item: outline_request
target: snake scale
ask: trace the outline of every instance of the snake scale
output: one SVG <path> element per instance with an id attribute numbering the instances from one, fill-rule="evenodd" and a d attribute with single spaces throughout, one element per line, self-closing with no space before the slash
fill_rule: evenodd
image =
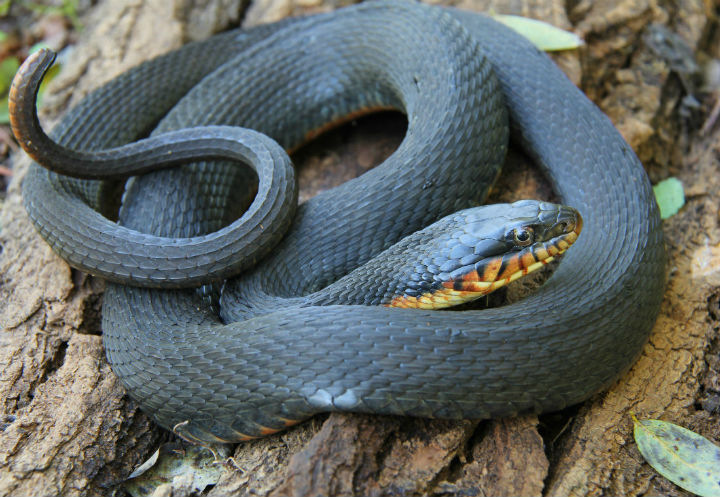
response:
<path id="1" fill-rule="evenodd" d="M 97 150 L 129 143 L 147 134 L 209 125 L 242 126 L 267 134 L 289 151 L 330 123 L 376 108 L 394 108 L 408 115 L 408 133 L 395 153 L 371 171 L 300 205 L 287 234 L 267 258 L 260 249 L 233 271 L 258 263 L 253 269 L 223 285 L 213 283 L 198 289 L 145 288 L 109 282 L 104 299 L 103 330 L 108 359 L 132 397 L 162 425 L 198 442 L 236 441 L 271 433 L 322 411 L 347 411 L 449 418 L 482 418 L 554 410 L 582 401 L 610 384 L 631 365 L 649 335 L 662 301 L 665 259 L 659 215 L 647 176 L 635 155 L 610 122 L 545 56 L 519 35 L 480 14 L 399 1 L 377 1 L 305 18 L 219 34 L 136 67 L 91 94 L 52 131 L 53 139 L 72 149 Z M 482 202 L 502 163 L 508 139 L 508 120 L 512 138 L 542 169 L 563 201 L 583 214 L 584 231 L 547 283 L 521 302 L 482 311 L 447 312 L 354 305 L 311 298 L 398 241 L 445 216 Z M 195 250 L 186 267 L 192 285 L 227 276 L 217 268 L 216 252 L 205 253 L 196 247 L 213 247 L 214 234 L 240 216 L 247 183 L 265 177 L 223 159 L 138 175 L 127 182 L 117 225 L 99 215 L 111 211 L 98 200 L 112 185 L 108 182 L 69 178 L 33 166 L 24 181 L 25 206 L 42 235 L 74 265 L 116 281 L 148 286 L 182 285 L 184 280 L 157 269 L 163 261 Z M 258 222 L 261 234 L 246 243 L 253 247 L 260 238 L 280 239 L 290 216 L 278 228 Z M 85 241 L 87 249 L 62 250 L 63 239 Z M 352 295 L 363 290 L 348 284 L 341 290 Z"/>

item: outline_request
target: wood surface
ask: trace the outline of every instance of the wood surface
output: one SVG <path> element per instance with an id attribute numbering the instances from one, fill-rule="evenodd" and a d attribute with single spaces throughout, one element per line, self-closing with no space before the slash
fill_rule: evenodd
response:
<path id="1" fill-rule="evenodd" d="M 669 256 L 667 289 L 659 320 L 637 363 L 610 390 L 564 412 L 480 422 L 452 422 L 360 415 L 323 415 L 281 434 L 238 446 L 220 482 L 206 495 L 421 495 L 444 496 L 519 495 L 578 496 L 603 495 L 689 495 L 655 473 L 641 458 L 633 439 L 630 414 L 676 422 L 717 441 L 720 437 L 720 340 L 718 336 L 720 313 L 720 125 L 701 136 L 702 113 L 687 106 L 687 78 L 672 57 L 647 42 L 648 25 L 657 24 L 679 35 L 693 54 L 703 51 L 720 58 L 719 6 L 709 0 L 491 1 L 459 0 L 451 4 L 465 9 L 516 14 L 541 19 L 580 34 L 588 43 L 582 49 L 555 56 L 559 65 L 607 113 L 642 159 L 653 183 L 673 175 L 685 184 L 687 203 L 678 215 L 663 222 Z M 103 353 L 100 323 L 103 283 L 67 267 L 36 234 L 22 207 L 20 187 L 28 159 L 16 153 L 13 180 L 0 215 L 0 444 L 0 495 L 123 495 L 117 485 L 169 436 L 139 411 L 111 372 Z M 43 122 L 47 127 L 87 92 L 143 60 L 232 26 L 257 24 L 291 16 L 330 10 L 349 3 L 343 0 L 167 0 L 147 3 L 140 0 L 101 0 L 83 14 L 83 31 L 71 57 L 47 93 Z M 363 119 L 326 135 L 297 153 L 303 198 L 354 176 L 383 160 L 401 141 L 406 123 L 398 113 L 386 113 Z M 512 154 L 492 198 L 549 198 L 553 195 L 540 175 L 522 157 Z M 518 284 L 502 298 L 514 299 L 525 290 Z"/>

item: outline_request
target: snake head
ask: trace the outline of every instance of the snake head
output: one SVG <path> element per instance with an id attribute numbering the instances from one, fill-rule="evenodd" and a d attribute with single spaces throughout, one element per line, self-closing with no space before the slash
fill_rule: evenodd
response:
<path id="1" fill-rule="evenodd" d="M 529 200 L 524 200 L 510 204 L 497 204 L 463 210 L 441 220 L 422 231 L 435 234 L 435 238 L 416 248 L 423 256 L 413 264 L 416 269 L 412 274 L 406 274 L 407 283 L 385 305 L 396 307 L 435 309 L 453 306 L 473 300 L 543 267 L 568 249 L 576 240 L 582 228 L 582 219 L 578 211 L 571 207 Z"/>

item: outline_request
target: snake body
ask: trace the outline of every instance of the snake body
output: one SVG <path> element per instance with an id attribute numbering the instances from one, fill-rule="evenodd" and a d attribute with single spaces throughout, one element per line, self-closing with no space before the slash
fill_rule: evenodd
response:
<path id="1" fill-rule="evenodd" d="M 373 108 L 397 108 L 408 115 L 408 135 L 388 160 L 365 175 L 301 204 L 292 226 L 278 248 L 249 273 L 224 284 L 220 319 L 206 291 L 136 288 L 109 282 L 103 308 L 103 330 L 108 359 L 129 392 L 159 423 L 199 442 L 235 441 L 270 433 L 322 411 L 348 411 L 450 418 L 482 418 L 559 409 L 582 400 L 606 387 L 628 368 L 646 340 L 659 310 L 664 282 L 664 252 L 658 210 L 643 166 L 607 118 L 541 53 L 520 36 L 479 14 L 402 2 L 370 2 L 331 13 L 218 35 L 139 66 L 90 95 L 53 130 L 54 139 L 69 147 L 88 150 L 107 148 L 136 140 L 159 120 L 156 132 L 206 125 L 240 125 L 263 132 L 290 150 L 330 122 Z M 442 312 L 357 305 L 318 305 L 307 298 L 409 234 L 446 215 L 482 201 L 505 155 L 508 115 L 513 138 L 545 172 L 563 201 L 583 213 L 583 234 L 545 285 L 523 302 L 484 311 Z M 183 166 L 134 178 L 127 185 L 117 227 L 92 210 L 102 183 L 63 177 L 34 166 L 25 179 L 24 194 L 31 218 L 51 244 L 61 238 L 48 222 L 53 212 L 72 217 L 62 223 L 70 238 L 87 238 L 88 226 L 98 226 L 111 236 L 124 236 L 132 229 L 135 245 L 158 246 L 177 236 L 195 240 L 222 228 L 238 215 L 236 189 L 253 175 L 225 161 Z M 100 249 L 78 254 L 74 264 L 111 258 Z M 155 267 L 145 260 L 134 267 L 150 281 Z M 104 268 L 112 274 L 126 263 Z M 259 311 L 249 304 L 263 300 Z"/>

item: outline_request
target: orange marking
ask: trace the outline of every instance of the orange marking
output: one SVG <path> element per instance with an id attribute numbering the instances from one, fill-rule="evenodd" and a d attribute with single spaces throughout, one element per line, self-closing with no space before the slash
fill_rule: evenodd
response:
<path id="1" fill-rule="evenodd" d="M 445 288 L 449 290 L 454 290 L 456 282 L 459 281 L 462 283 L 461 289 L 456 291 L 475 291 L 474 289 L 479 287 L 474 283 L 482 282 L 479 275 L 475 269 L 463 275 L 460 280 L 451 280 L 443 282 L 442 285 Z"/>
<path id="2" fill-rule="evenodd" d="M 289 427 L 297 424 L 303 421 L 303 419 L 298 420 L 285 418 L 277 418 L 282 421 L 285 427 Z"/>
<path id="3" fill-rule="evenodd" d="M 538 260 L 544 263 L 545 263 L 545 259 L 546 259 L 552 256 L 549 254 L 547 249 L 543 246 L 539 246 L 539 247 L 535 249 L 535 253 Z"/>
<path id="4" fill-rule="evenodd" d="M 490 283 L 478 281 L 463 281 L 463 288 L 459 290 L 454 289 L 454 284 L 451 280 L 448 286 L 435 291 L 426 293 L 418 297 L 414 297 L 402 295 L 393 298 L 389 304 L 385 304 L 386 307 L 407 308 L 434 309 L 441 309 L 449 307 L 473 300 L 492 291 Z M 446 281 L 443 285 L 447 285 Z"/>
<path id="5" fill-rule="evenodd" d="M 174 434 L 189 442 L 208 447 L 210 443 L 235 443 L 239 441 L 246 441 L 257 438 L 242 433 L 236 432 L 239 436 L 238 438 L 226 439 L 221 438 L 209 432 L 203 431 L 203 438 L 199 438 L 188 431 L 185 430 L 190 421 L 186 420 L 173 426 L 172 430 Z"/>
<path id="6" fill-rule="evenodd" d="M 537 262 L 537 261 L 531 251 L 532 250 L 527 250 L 522 252 L 520 258 L 522 266 L 526 269 L 533 264 Z M 525 274 L 527 274 L 526 271 Z"/>
<path id="7" fill-rule="evenodd" d="M 502 264 L 502 258 L 498 257 L 488 263 L 485 269 L 482 277 L 482 281 L 489 282 L 495 281 L 498 273 Z"/>
<path id="8" fill-rule="evenodd" d="M 7 105 L 8 103 L 8 115 L 10 116 L 10 120 L 12 131 L 19 143 L 22 143 L 26 141 L 18 126 L 16 128 L 16 122 L 14 117 L 17 112 L 17 89 L 14 83 L 9 90 Z M 21 68 L 21 72 L 16 75 L 15 79 L 25 76 L 26 71 Z"/>
<path id="9" fill-rule="evenodd" d="M 498 275 L 496 278 L 499 280 L 507 280 L 515 273 L 521 270 L 520 260 L 519 256 L 515 255 L 510 257 L 505 260 L 506 264 L 505 269 L 502 274 Z"/>
<path id="10" fill-rule="evenodd" d="M 278 432 L 282 430 L 284 428 L 273 428 L 260 425 L 259 427 L 260 427 L 259 433 L 264 436 L 273 434 Z"/>
<path id="11" fill-rule="evenodd" d="M 27 142 L 28 148 L 31 143 L 25 139 L 17 125 L 15 115 L 19 112 L 17 109 L 18 101 L 18 95 L 21 86 L 25 91 L 27 86 L 30 78 L 29 74 L 31 74 L 35 71 L 38 64 L 38 59 L 43 56 L 43 49 L 28 56 L 14 77 L 8 93 L 8 113 L 12 130 L 17 140 L 21 145 Z M 34 156 L 29 153 L 27 154 L 34 158 Z M 33 99 L 33 106 L 35 104 Z"/>
<path id="12" fill-rule="evenodd" d="M 466 282 L 463 287 L 463 290 L 469 294 L 483 293 L 481 294 L 489 293 L 489 287 L 486 282 L 481 282 L 476 281 L 472 282 Z"/>
<path id="13" fill-rule="evenodd" d="M 573 232 L 577 235 L 579 235 L 582 230 L 583 226 L 583 221 L 582 216 L 578 215 L 576 220 L 576 224 L 574 229 Z"/>
<path id="14" fill-rule="evenodd" d="M 400 295 L 394 297 L 391 302 L 385 305 L 386 307 L 407 308 L 417 308 L 417 301 L 416 297 L 413 297 L 404 295 Z"/>

